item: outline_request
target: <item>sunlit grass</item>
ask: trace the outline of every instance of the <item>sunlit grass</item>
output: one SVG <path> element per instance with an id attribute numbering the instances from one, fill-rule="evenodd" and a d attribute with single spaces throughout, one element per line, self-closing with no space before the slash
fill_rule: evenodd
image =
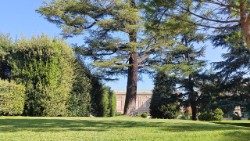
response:
<path id="1" fill-rule="evenodd" d="M 208 122 L 181 120 L 146 119 L 140 118 L 123 117 L 105 118 L 63 118 L 27 117 L 0 117 L 0 140 L 7 141 L 106 141 L 137 140 L 144 141 L 148 140 L 157 141 L 250 141 L 250 121 L 238 121 Z"/>

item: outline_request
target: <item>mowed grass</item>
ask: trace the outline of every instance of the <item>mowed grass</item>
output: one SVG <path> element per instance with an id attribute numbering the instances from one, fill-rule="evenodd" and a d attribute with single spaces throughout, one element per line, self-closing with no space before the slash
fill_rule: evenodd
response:
<path id="1" fill-rule="evenodd" d="M 0 140 L 3 141 L 150 141 L 221 141 L 250 141 L 250 121 L 238 121 L 208 122 L 181 120 L 148 119 L 125 117 L 103 118 L 60 118 L 58 117 L 54 118 L 34 117 L 0 117 Z"/>

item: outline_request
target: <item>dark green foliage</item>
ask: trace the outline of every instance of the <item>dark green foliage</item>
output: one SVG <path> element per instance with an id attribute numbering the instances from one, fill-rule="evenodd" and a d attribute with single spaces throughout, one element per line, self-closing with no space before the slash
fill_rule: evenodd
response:
<path id="1" fill-rule="evenodd" d="M 144 112 L 146 113 L 142 113 L 141 116 L 143 118 L 147 118 L 148 117 L 148 113 Z"/>
<path id="2" fill-rule="evenodd" d="M 66 116 L 68 113 L 67 108 L 67 104 L 72 85 L 73 72 L 73 52 L 63 41 L 50 39 L 44 36 L 39 36 L 41 37 L 33 38 L 30 40 L 23 39 L 16 42 L 14 47 L 8 59 L 9 63 L 12 68 L 12 79 L 19 83 L 21 83 L 26 86 L 26 93 L 25 110 L 23 114 L 33 116 Z"/>
<path id="3" fill-rule="evenodd" d="M 235 113 L 232 115 L 232 119 L 235 120 L 241 120 L 241 116 L 237 113 Z"/>
<path id="4" fill-rule="evenodd" d="M 69 115 L 72 116 L 88 116 L 90 115 L 91 101 L 91 96 L 90 94 L 92 86 L 91 87 L 90 73 L 86 68 L 79 58 L 75 60 L 75 68 L 74 72 L 75 72 L 74 77 L 73 84 L 70 97 L 69 104 Z"/>
<path id="5" fill-rule="evenodd" d="M 0 34 L 0 78 L 3 79 L 10 79 L 10 73 L 11 75 L 10 71 L 11 71 L 7 61 L 6 56 L 8 56 L 10 50 L 12 49 L 13 45 L 13 44 L 11 40 L 8 36 Z"/>
<path id="6" fill-rule="evenodd" d="M 159 72 L 156 77 L 154 82 L 155 86 L 154 88 L 150 106 L 150 115 L 154 118 L 166 118 L 171 119 L 176 118 L 178 113 L 180 109 L 179 108 L 178 97 L 175 93 L 174 95 L 175 87 L 175 79 L 172 77 L 165 74 L 166 73 Z"/>
<path id="7" fill-rule="evenodd" d="M 91 92 L 91 114 L 95 115 L 93 116 L 97 116 L 99 117 L 104 116 L 101 103 L 103 91 L 102 85 L 100 81 L 95 77 L 92 77 L 91 80 L 92 85 Z"/>
<path id="8" fill-rule="evenodd" d="M 26 97 L 25 102 L 24 115 L 33 116 L 89 116 L 92 111 L 95 116 L 113 116 L 115 112 L 115 97 L 113 92 L 103 87 L 99 80 L 91 74 L 89 70 L 86 69 L 80 58 L 75 58 L 72 49 L 66 45 L 63 41 L 55 39 L 53 40 L 45 36 L 36 37 L 29 40 L 21 39 L 14 43 L 10 39 L 5 36 L 1 36 L 0 41 L 1 50 L 0 58 L 1 56 L 1 78 L 3 79 L 7 78 L 2 75 L 4 74 L 3 63 L 11 68 L 8 70 L 11 71 L 11 79 L 26 86 Z"/>
<path id="9" fill-rule="evenodd" d="M 221 121 L 223 118 L 223 114 L 224 114 L 222 110 L 219 108 L 217 108 L 213 111 L 207 111 L 203 112 L 198 116 L 199 120 L 206 121 Z"/>
<path id="10" fill-rule="evenodd" d="M 109 110 L 108 116 L 112 117 L 115 116 L 116 112 L 116 97 L 114 92 L 109 89 L 109 101 L 108 112 Z"/>
<path id="11" fill-rule="evenodd" d="M 115 0 L 109 1 L 111 0 L 84 0 L 86 1 L 72 0 L 68 1 L 62 0 L 51 0 L 41 6 L 37 11 L 39 13 L 45 17 L 49 21 L 59 26 L 62 30 L 63 36 L 70 37 L 83 34 L 87 35 L 83 46 L 77 46 L 76 51 L 80 54 L 89 59 L 98 70 L 100 76 L 105 79 L 115 79 L 120 75 L 127 75 L 127 91 L 125 103 L 124 114 L 131 114 L 136 105 L 136 97 L 137 89 L 138 73 L 148 71 L 149 64 L 147 62 L 148 58 L 154 58 L 155 50 L 159 49 L 159 44 L 156 48 L 152 38 L 145 34 L 145 28 L 143 27 L 144 21 L 144 16 L 140 1 L 132 0 L 127 1 Z M 94 110 L 98 104 L 94 104 Z M 101 100 L 95 99 L 99 101 Z"/>
<path id="12" fill-rule="evenodd" d="M 224 90 L 223 97 L 220 98 L 219 104 L 223 106 L 223 111 L 225 108 L 225 113 L 231 116 L 233 111 L 234 107 L 239 105 L 246 110 L 241 112 L 250 113 L 249 105 L 250 93 L 250 77 L 249 79 L 250 73 L 250 50 L 246 46 L 243 39 L 240 29 L 240 27 L 236 26 L 235 27 L 225 30 L 220 31 L 220 34 L 213 37 L 213 44 L 216 46 L 220 46 L 224 47 L 228 49 L 228 51 L 222 55 L 224 61 L 216 62 L 214 63 L 214 67 L 218 72 L 218 76 L 222 78 L 223 82 L 223 86 L 222 84 L 220 88 Z M 237 119 L 237 115 L 233 115 L 233 118 Z"/>
<path id="13" fill-rule="evenodd" d="M 12 115 L 10 116 L 16 115 L 20 115 L 22 114 L 24 109 L 25 95 L 25 87 L 21 85 L 19 85 L 15 84 L 17 83 L 11 82 L 0 80 L 0 115 Z"/>
<path id="14" fill-rule="evenodd" d="M 96 77 L 92 77 L 91 83 L 92 81 L 91 99 L 91 113 L 95 116 L 99 117 L 108 116 L 113 116 L 115 115 L 116 107 L 116 100 L 114 92 L 109 89 L 111 88 L 105 87 L 101 84 L 101 83 Z"/>
<path id="15" fill-rule="evenodd" d="M 248 115 L 248 119 L 250 119 L 250 99 L 248 99 L 246 107 L 247 115 Z"/>
<path id="16" fill-rule="evenodd" d="M 213 119 L 213 113 L 208 111 L 204 111 L 206 112 L 202 112 L 198 117 L 199 120 L 204 121 L 212 121 Z"/>

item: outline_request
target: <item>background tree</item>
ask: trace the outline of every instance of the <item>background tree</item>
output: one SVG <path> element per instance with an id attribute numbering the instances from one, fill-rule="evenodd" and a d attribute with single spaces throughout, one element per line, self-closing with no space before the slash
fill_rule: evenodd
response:
<path id="1" fill-rule="evenodd" d="M 163 72 L 158 72 L 155 78 L 154 83 L 153 95 L 152 96 L 150 106 L 150 115 L 154 118 L 163 118 L 172 119 L 176 118 L 180 110 L 180 104 L 178 100 L 178 94 L 174 93 L 176 92 L 175 85 L 176 84 L 175 79 L 173 76 L 169 76 L 167 75 Z"/>
<path id="2" fill-rule="evenodd" d="M 127 75 L 127 90 L 124 110 L 124 114 L 131 114 L 131 112 L 136 106 L 136 96 L 137 90 L 138 72 L 143 70 L 143 66 L 145 66 L 145 61 L 153 51 L 150 40 L 143 40 L 147 37 L 143 35 L 144 28 L 142 27 L 143 21 L 141 10 L 141 8 L 135 0 L 121 1 L 123 0 L 85 0 L 81 1 L 75 0 L 68 1 L 62 0 L 53 0 L 50 2 L 45 4 L 38 9 L 39 13 L 45 16 L 47 20 L 58 25 L 62 29 L 64 37 L 70 37 L 77 35 L 84 34 L 86 38 L 84 46 L 81 48 L 77 48 L 77 51 L 89 57 L 93 60 L 95 66 L 99 67 L 102 76 L 106 78 L 110 79 L 110 76 L 125 74 Z"/>
<path id="3" fill-rule="evenodd" d="M 182 0 L 180 1 L 176 1 L 176 7 L 177 11 L 187 12 L 192 15 L 192 20 L 198 27 L 209 31 L 207 35 L 209 36 L 210 32 L 214 34 L 220 34 L 221 31 L 225 31 L 230 30 L 233 28 L 238 27 L 240 31 L 241 37 L 243 42 L 248 49 L 250 48 L 250 18 L 249 14 L 250 2 L 246 0 L 233 0 L 235 1 L 229 0 L 218 0 L 197 0 L 193 1 L 189 0 Z M 179 19 L 182 20 L 184 19 Z"/>
<path id="4" fill-rule="evenodd" d="M 10 80 L 10 66 L 8 64 L 6 57 L 9 53 L 10 49 L 11 50 L 13 46 L 13 44 L 10 38 L 6 35 L 0 34 L 0 78 L 5 80 L 8 79 Z"/>
<path id="5" fill-rule="evenodd" d="M 152 62 L 157 62 L 157 64 L 162 64 L 157 68 L 168 73 L 174 75 L 179 79 L 178 84 L 184 89 L 180 90 L 186 95 L 183 98 L 188 102 L 192 109 L 192 119 L 196 121 L 197 109 L 197 105 L 198 93 L 199 92 L 195 91 L 196 83 L 197 78 L 200 73 L 205 65 L 205 61 L 199 58 L 204 55 L 204 48 L 194 47 L 199 45 L 200 42 L 204 40 L 204 36 L 199 32 L 196 25 L 192 21 L 190 14 L 186 12 L 179 12 L 175 13 L 176 9 L 176 5 L 175 1 L 165 3 L 156 1 L 149 1 L 146 5 L 147 12 L 146 13 L 148 18 L 147 21 L 147 28 L 149 32 L 155 35 L 157 42 L 169 42 L 168 46 L 161 45 L 160 55 L 156 56 Z M 180 22 L 179 19 L 185 19 L 185 22 Z"/>
<path id="6" fill-rule="evenodd" d="M 243 39 L 240 28 L 239 26 L 236 26 L 230 30 L 220 31 L 220 34 L 213 37 L 213 44 L 218 47 L 224 47 L 229 51 L 222 55 L 223 61 L 218 62 L 214 62 L 214 67 L 217 72 L 217 74 L 222 80 L 222 84 L 223 96 L 219 102 L 220 105 L 223 105 L 223 109 L 227 111 L 227 113 L 231 113 L 234 111 L 228 111 L 230 109 L 234 109 L 235 106 L 241 106 L 243 111 L 249 103 L 249 96 L 250 90 L 246 87 L 249 87 L 250 79 L 249 77 L 250 73 L 250 50 L 246 46 Z"/>

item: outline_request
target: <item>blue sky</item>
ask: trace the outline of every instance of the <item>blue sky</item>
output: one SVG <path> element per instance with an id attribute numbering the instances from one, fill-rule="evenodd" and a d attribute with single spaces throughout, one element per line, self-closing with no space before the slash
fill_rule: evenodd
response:
<path id="1" fill-rule="evenodd" d="M 52 37 L 60 37 L 60 29 L 55 25 L 45 20 L 42 16 L 35 12 L 38 7 L 42 5 L 43 0 L 5 0 L 1 1 L 0 8 L 0 33 L 5 33 L 10 35 L 13 39 L 17 39 L 21 37 L 25 37 L 29 38 L 29 37 L 38 35 L 42 34 L 46 34 Z M 211 62 L 221 60 L 221 54 L 223 50 L 219 48 L 214 49 L 211 45 L 207 44 L 206 54 L 205 59 Z M 143 75 L 142 79 L 138 85 L 138 91 L 147 91 L 152 90 L 153 86 L 152 78 L 148 76 Z M 126 76 L 121 77 L 119 81 L 109 82 L 104 83 L 109 86 L 114 90 L 118 91 L 126 91 Z M 77 43 L 81 43 L 82 37 L 77 37 L 75 38 L 67 39 L 68 44 Z"/>

